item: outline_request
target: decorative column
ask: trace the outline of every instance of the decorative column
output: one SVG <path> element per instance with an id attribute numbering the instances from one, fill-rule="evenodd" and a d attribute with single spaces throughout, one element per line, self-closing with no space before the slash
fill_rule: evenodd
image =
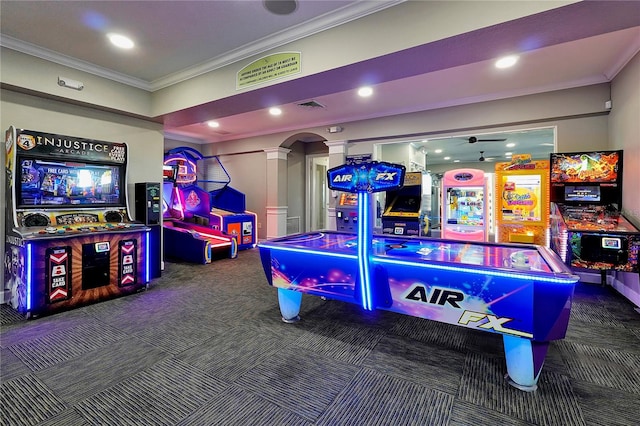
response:
<path id="1" fill-rule="evenodd" d="M 345 163 L 345 158 L 347 153 L 348 141 L 346 140 L 341 140 L 339 141 L 327 141 L 323 142 L 329 147 L 329 155 L 328 168 L 330 169 L 341 165 Z M 333 230 L 337 230 L 336 219 L 336 205 L 337 199 L 332 194 L 336 191 L 331 191 L 329 198 L 329 205 L 327 209 L 327 215 L 325 223 L 326 225 L 326 229 Z"/>
<path id="2" fill-rule="evenodd" d="M 280 147 L 264 149 L 267 157 L 266 174 L 266 187 L 267 191 L 266 204 L 266 217 L 267 223 L 266 238 L 268 239 L 286 235 L 286 228 L 288 210 L 287 191 L 287 155 L 292 150 Z"/>

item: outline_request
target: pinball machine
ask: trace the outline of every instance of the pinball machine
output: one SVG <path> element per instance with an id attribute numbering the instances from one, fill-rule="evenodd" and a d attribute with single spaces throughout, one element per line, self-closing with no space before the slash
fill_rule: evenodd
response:
<path id="1" fill-rule="evenodd" d="M 581 152 L 573 153 L 555 153 L 550 156 L 551 247 L 562 259 L 568 265 L 577 270 L 600 272 L 602 284 L 606 283 L 607 271 L 638 272 L 638 254 L 640 250 L 640 231 L 627 219 L 622 215 L 622 168 L 623 150 L 613 151 Z"/>

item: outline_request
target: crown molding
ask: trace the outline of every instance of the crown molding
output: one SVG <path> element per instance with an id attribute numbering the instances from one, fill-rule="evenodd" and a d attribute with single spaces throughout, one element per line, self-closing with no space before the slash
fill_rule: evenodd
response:
<path id="1" fill-rule="evenodd" d="M 640 51 L 640 30 L 638 30 L 638 37 L 636 37 L 635 42 L 630 44 L 627 48 L 623 55 L 622 54 L 617 62 L 612 63 L 610 67 L 605 72 L 605 77 L 611 82 L 617 75 Z"/>
<path id="2" fill-rule="evenodd" d="M 164 136 L 165 140 L 167 139 L 180 142 L 195 144 L 202 145 L 207 142 L 200 139 L 168 131 L 164 131 Z"/>
<path id="3" fill-rule="evenodd" d="M 114 81 L 143 90 L 152 91 L 152 87 L 149 82 L 120 73 L 68 56 L 59 53 L 6 35 L 2 35 L 0 39 L 0 46 L 48 61 Z"/>
<path id="4" fill-rule="evenodd" d="M 260 39 L 199 64 L 150 82 L 127 75 L 47 49 L 14 38 L 3 34 L 0 38 L 0 46 L 4 47 L 68 67 L 140 89 L 153 92 L 190 79 L 262 53 L 289 43 L 321 32 L 402 3 L 407 0 L 359 1 L 311 20 Z"/>

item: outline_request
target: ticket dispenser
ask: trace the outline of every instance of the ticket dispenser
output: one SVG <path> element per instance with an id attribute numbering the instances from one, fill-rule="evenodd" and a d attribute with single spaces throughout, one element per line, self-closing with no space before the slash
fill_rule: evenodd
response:
<path id="1" fill-rule="evenodd" d="M 141 221 L 151 229 L 149 233 L 149 245 L 150 255 L 149 260 L 150 278 L 156 278 L 161 276 L 162 254 L 162 242 L 161 233 L 162 227 L 161 223 L 162 207 L 162 187 L 160 183 L 150 182 L 135 183 L 135 217 L 137 221 Z"/>
<path id="2" fill-rule="evenodd" d="M 356 232 L 357 228 L 358 211 L 357 198 L 357 194 L 341 192 L 336 207 L 336 229 L 340 231 L 351 232 Z"/>

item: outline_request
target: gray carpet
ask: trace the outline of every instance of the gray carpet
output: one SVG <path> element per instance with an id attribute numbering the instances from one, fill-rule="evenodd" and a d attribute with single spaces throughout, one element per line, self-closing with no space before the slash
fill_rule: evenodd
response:
<path id="1" fill-rule="evenodd" d="M 364 312 L 357 306 L 304 295 L 300 323 L 281 323 L 275 290 L 267 285 L 256 250 L 242 251 L 237 259 L 223 259 L 206 266 L 167 262 L 162 278 L 153 281 L 149 291 L 53 315 L 26 321 L 6 305 L 0 306 L 0 354 L 1 358 L 0 425 L 27 425 L 68 426 L 99 425 L 446 425 L 637 425 L 640 417 L 640 317 L 633 305 L 610 288 L 591 284 L 578 284 L 566 340 L 552 342 L 536 393 L 523 393 L 508 385 L 503 377 L 506 371 L 501 336 L 381 311 Z"/>

